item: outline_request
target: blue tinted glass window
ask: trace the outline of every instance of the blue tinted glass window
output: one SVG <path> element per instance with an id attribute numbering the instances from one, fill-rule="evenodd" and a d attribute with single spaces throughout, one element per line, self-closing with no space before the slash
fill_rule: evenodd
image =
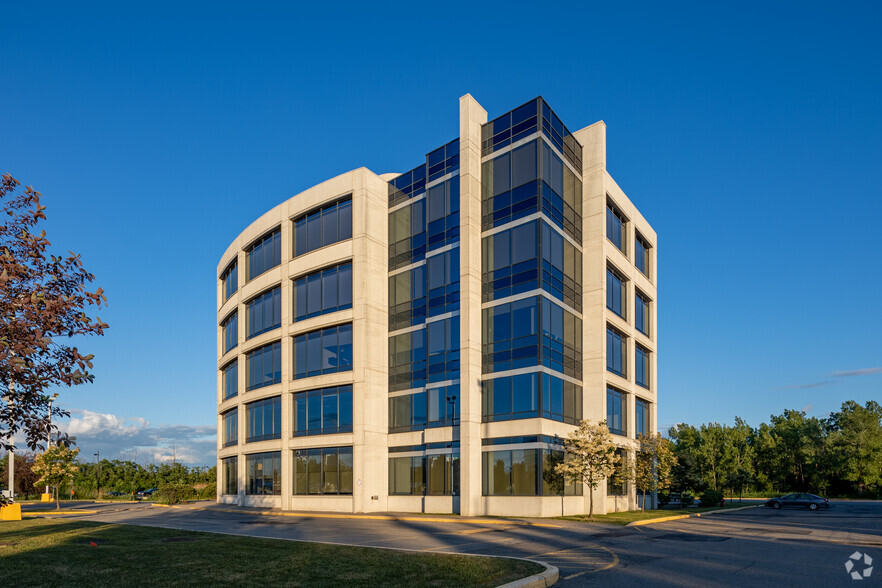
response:
<path id="1" fill-rule="evenodd" d="M 626 376 L 626 344 L 627 339 L 623 334 L 608 326 L 607 333 L 607 370 L 624 377 Z"/>
<path id="2" fill-rule="evenodd" d="M 607 387 L 607 426 L 612 434 L 625 435 L 625 393 L 611 387 Z"/>
<path id="3" fill-rule="evenodd" d="M 537 170 L 537 141 L 532 141 L 529 143 L 517 148 L 512 151 L 511 164 L 512 181 L 511 182 L 513 188 L 537 179 L 538 175 Z"/>
<path id="4" fill-rule="evenodd" d="M 635 239 L 635 266 L 645 275 L 649 278 L 650 244 L 638 233 Z"/>
<path id="5" fill-rule="evenodd" d="M 351 197 L 313 210 L 293 220 L 293 230 L 294 256 L 296 257 L 317 249 L 351 238 L 352 234 L 352 206 Z"/>
<path id="6" fill-rule="evenodd" d="M 540 417 L 577 425 L 582 419 L 582 391 L 581 387 L 545 373 L 532 373 L 491 379 L 482 381 L 482 421 L 487 422 Z"/>
<path id="7" fill-rule="evenodd" d="M 235 408 L 223 414 L 223 447 L 235 445 L 238 443 L 238 410 Z"/>
<path id="8" fill-rule="evenodd" d="M 246 259 L 248 272 L 248 281 L 270 269 L 281 264 L 281 233 L 280 228 L 277 228 L 260 239 L 250 247 L 247 251 Z"/>
<path id="9" fill-rule="evenodd" d="M 306 391 L 294 394 L 294 436 L 332 434 L 352 431 L 352 385 Z"/>
<path id="10" fill-rule="evenodd" d="M 278 286 L 264 293 L 247 303 L 246 310 L 246 339 L 271 330 L 277 328 L 281 325 L 281 287 Z"/>
<path id="11" fill-rule="evenodd" d="M 512 229 L 511 260 L 512 265 L 537 258 L 537 222 L 533 221 L 516 227 Z"/>
<path id="12" fill-rule="evenodd" d="M 620 317 L 625 318 L 625 301 L 626 287 L 624 283 L 624 279 L 619 273 L 609 267 L 607 270 L 607 307 Z"/>
<path id="13" fill-rule="evenodd" d="M 238 314 L 236 313 L 231 316 L 223 323 L 222 328 L 223 349 L 225 353 L 236 347 L 238 343 Z"/>
<path id="14" fill-rule="evenodd" d="M 295 322 L 316 316 L 352 307 L 352 263 L 347 263 L 320 270 L 293 280 L 294 292 L 293 296 L 294 306 L 293 313 Z"/>
<path id="15" fill-rule="evenodd" d="M 317 375 L 352 370 L 352 328 L 350 324 L 346 324 L 310 332 L 293 338 L 294 379 L 298 379 Z"/>
<path id="16" fill-rule="evenodd" d="M 625 225 L 626 221 L 624 216 L 619 209 L 610 203 L 607 204 L 607 220 L 606 224 L 607 234 L 607 238 L 619 249 L 625 253 Z"/>
<path id="17" fill-rule="evenodd" d="M 237 291 L 238 285 L 238 267 L 237 262 L 234 262 L 224 273 L 221 278 L 223 285 L 223 300 L 225 301 L 230 298 L 231 295 Z"/>
<path id="18" fill-rule="evenodd" d="M 281 343 L 277 341 L 250 352 L 246 355 L 246 371 L 247 389 L 250 390 L 278 383 L 281 381 Z"/>
<path id="19" fill-rule="evenodd" d="M 649 411 L 649 403 L 639 398 L 635 400 L 635 435 L 642 435 L 646 436 L 650 434 L 649 425 L 650 420 Z"/>
<path id="20" fill-rule="evenodd" d="M 635 345 L 635 381 L 638 385 L 649 388 L 650 384 L 650 352 L 646 349 L 639 345 Z"/>
<path id="21" fill-rule="evenodd" d="M 237 395 L 238 391 L 238 361 L 234 361 L 224 368 L 223 373 L 223 396 L 225 400 Z"/>
<path id="22" fill-rule="evenodd" d="M 636 292 L 635 299 L 635 326 L 637 330 L 646 335 L 649 335 L 650 329 L 650 304 L 648 299 L 639 292 Z"/>
<path id="23" fill-rule="evenodd" d="M 281 438 L 281 397 L 278 396 L 246 404 L 246 442 L 253 442 Z"/>

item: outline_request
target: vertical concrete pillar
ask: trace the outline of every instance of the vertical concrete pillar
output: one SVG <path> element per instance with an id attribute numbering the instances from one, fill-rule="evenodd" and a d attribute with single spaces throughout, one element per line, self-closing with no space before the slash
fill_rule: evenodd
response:
<path id="1" fill-rule="evenodd" d="M 461 469 L 460 492 L 460 513 L 464 515 L 482 514 L 481 447 L 481 282 L 482 275 L 481 232 L 481 125 L 487 122 L 487 113 L 470 94 L 460 97 L 460 296 L 461 327 L 460 434 L 460 461 Z"/>
<path id="2" fill-rule="evenodd" d="M 354 384 L 353 411 L 354 465 L 353 512 L 383 511 L 387 509 L 388 479 L 387 439 L 388 435 L 388 231 L 388 184 L 362 168 L 353 178 L 353 268 L 353 332 Z"/>

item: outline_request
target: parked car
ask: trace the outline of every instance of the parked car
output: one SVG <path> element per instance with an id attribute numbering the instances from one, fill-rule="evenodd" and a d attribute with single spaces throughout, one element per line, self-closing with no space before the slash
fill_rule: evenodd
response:
<path id="1" fill-rule="evenodd" d="M 151 488 L 146 490 L 140 491 L 137 494 L 137 498 L 140 499 L 146 499 L 150 498 L 155 491 L 157 491 L 157 488 Z"/>
<path id="2" fill-rule="evenodd" d="M 105 493 L 109 496 L 116 497 L 125 496 L 125 493 L 117 491 L 110 491 Z"/>
<path id="3" fill-rule="evenodd" d="M 813 494 L 803 493 L 792 493 L 778 498 L 773 498 L 766 501 L 764 506 L 776 509 L 784 507 L 807 508 L 811 510 L 816 510 L 821 507 L 828 508 L 829 506 L 828 500 Z"/>

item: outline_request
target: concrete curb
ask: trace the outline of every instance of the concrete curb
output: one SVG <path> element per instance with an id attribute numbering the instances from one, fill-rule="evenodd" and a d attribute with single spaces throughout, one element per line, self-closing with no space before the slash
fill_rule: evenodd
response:
<path id="1" fill-rule="evenodd" d="M 545 571 L 522 579 L 513 581 L 496 588 L 544 588 L 555 584 L 559 578 L 559 569 L 545 562 L 534 560 L 525 560 L 545 566 Z"/>
<path id="2" fill-rule="evenodd" d="M 742 507 L 716 510 L 699 513 L 676 515 L 651 519 L 640 520 L 629 523 L 625 526 L 640 526 L 689 518 L 707 516 L 714 514 L 732 512 L 753 508 L 757 508 L 762 505 L 751 505 Z"/>
<path id="3" fill-rule="evenodd" d="M 96 510 L 86 510 L 66 509 L 61 510 L 43 511 L 22 511 L 22 517 L 31 516 L 63 515 L 78 514 L 97 514 L 100 512 Z"/>

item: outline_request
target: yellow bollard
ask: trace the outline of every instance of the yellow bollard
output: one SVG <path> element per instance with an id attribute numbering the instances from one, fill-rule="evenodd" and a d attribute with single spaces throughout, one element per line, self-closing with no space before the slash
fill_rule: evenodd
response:
<path id="1" fill-rule="evenodd" d="M 50 493 L 42 493 L 41 496 L 41 502 L 51 502 L 52 500 L 52 494 Z"/>
<path id="2" fill-rule="evenodd" d="M 0 520 L 9 521 L 22 521 L 21 512 L 21 505 L 16 503 L 15 503 L 0 507 Z"/>

